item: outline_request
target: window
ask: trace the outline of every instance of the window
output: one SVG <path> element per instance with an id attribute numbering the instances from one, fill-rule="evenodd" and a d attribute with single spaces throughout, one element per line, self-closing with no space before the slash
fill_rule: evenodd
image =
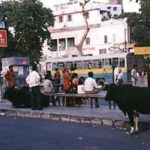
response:
<path id="1" fill-rule="evenodd" d="M 83 61 L 77 61 L 78 62 L 75 62 L 77 70 L 78 69 L 83 69 L 84 68 Z"/>
<path id="2" fill-rule="evenodd" d="M 108 43 L 108 40 L 107 35 L 104 35 L 104 43 Z"/>
<path id="3" fill-rule="evenodd" d="M 63 16 L 59 16 L 59 22 L 63 22 Z"/>
<path id="4" fill-rule="evenodd" d="M 90 38 L 88 36 L 86 39 L 86 45 L 90 45 Z"/>
<path id="5" fill-rule="evenodd" d="M 99 49 L 99 54 L 105 54 L 106 53 L 106 49 Z"/>
<path id="6" fill-rule="evenodd" d="M 54 69 L 57 68 L 57 64 L 55 63 L 53 63 L 52 66 L 52 70 L 56 70 Z"/>
<path id="7" fill-rule="evenodd" d="M 87 69 L 91 69 L 92 67 L 92 62 L 90 61 L 84 61 L 84 68 Z"/>
<path id="8" fill-rule="evenodd" d="M 117 7 L 113 7 L 113 11 L 117 11 Z"/>
<path id="9" fill-rule="evenodd" d="M 68 48 L 73 47 L 74 47 L 75 43 L 75 42 L 74 38 L 67 38 L 67 40 Z"/>
<path id="10" fill-rule="evenodd" d="M 47 62 L 46 65 L 46 71 L 52 70 L 51 69 L 51 62 Z"/>
<path id="11" fill-rule="evenodd" d="M 120 67 L 125 67 L 125 59 L 124 58 L 120 58 Z"/>
<path id="12" fill-rule="evenodd" d="M 113 64 L 114 66 L 118 66 L 118 58 L 113 58 Z"/>
<path id="13" fill-rule="evenodd" d="M 55 39 L 51 41 L 51 51 L 57 51 L 57 40 Z"/>
<path id="14" fill-rule="evenodd" d="M 57 65 L 57 69 L 58 67 L 60 71 L 61 70 L 63 69 L 65 64 L 63 63 L 65 62 L 58 62 Z"/>
<path id="15" fill-rule="evenodd" d="M 72 21 L 72 16 L 70 15 L 68 15 L 68 21 Z"/>
<path id="16" fill-rule="evenodd" d="M 104 67 L 109 68 L 110 68 L 112 63 L 111 60 L 112 59 L 106 58 L 108 59 L 104 59 Z"/>
<path id="17" fill-rule="evenodd" d="M 102 68 L 101 60 L 94 60 L 93 63 L 93 68 Z"/>
<path id="18" fill-rule="evenodd" d="M 65 39 L 59 39 L 59 50 L 65 50 L 66 48 L 66 44 Z"/>

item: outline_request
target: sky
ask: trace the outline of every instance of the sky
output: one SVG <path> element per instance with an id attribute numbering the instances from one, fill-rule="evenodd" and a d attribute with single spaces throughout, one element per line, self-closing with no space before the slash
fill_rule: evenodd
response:
<path id="1" fill-rule="evenodd" d="M 135 0 L 131 0 L 133 1 L 131 3 L 130 0 L 124 0 L 123 5 L 124 7 L 124 11 L 127 12 L 133 12 L 138 11 L 139 7 L 139 4 L 135 3 Z M 67 0 L 40 0 L 44 5 L 46 7 L 52 8 L 53 6 L 53 5 L 65 2 L 69 1 Z M 107 2 L 107 0 L 96 0 L 94 1 L 103 2 Z"/>

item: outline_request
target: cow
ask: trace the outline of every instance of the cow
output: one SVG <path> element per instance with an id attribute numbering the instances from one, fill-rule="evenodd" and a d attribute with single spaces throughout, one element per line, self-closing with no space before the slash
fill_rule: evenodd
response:
<path id="1" fill-rule="evenodd" d="M 146 87 L 136 87 L 129 85 L 121 85 L 111 84 L 106 86 L 107 93 L 105 97 L 105 100 L 109 101 L 113 100 L 118 106 L 120 110 L 122 110 L 125 115 L 127 114 L 128 116 L 131 127 L 130 133 L 138 133 L 139 129 L 138 127 L 138 123 L 139 113 L 146 114 L 150 114 L 150 88 Z"/>
<path id="2" fill-rule="evenodd" d="M 4 93 L 3 98 L 8 100 L 12 103 L 12 107 L 15 108 L 30 108 L 31 106 L 31 97 L 32 99 L 31 95 L 32 97 L 30 90 L 31 89 L 27 86 L 22 86 L 24 87 L 14 88 L 6 88 L 5 92 Z M 41 92 L 42 106 L 43 107 L 47 107 L 49 106 L 50 98 L 49 98 L 43 94 Z"/>

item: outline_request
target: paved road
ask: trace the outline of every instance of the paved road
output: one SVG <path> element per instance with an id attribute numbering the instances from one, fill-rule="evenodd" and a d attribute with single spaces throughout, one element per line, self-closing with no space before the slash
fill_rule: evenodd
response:
<path id="1" fill-rule="evenodd" d="M 50 121 L 46 120 L 26 119 L 17 118 L 9 117 L 0 117 L 0 150 L 150 150 L 150 131 L 142 131 L 137 135 L 130 135 L 126 133 L 126 130 L 122 129 L 116 129 L 108 127 L 100 126 L 95 126 L 84 124 L 78 124 Z"/>

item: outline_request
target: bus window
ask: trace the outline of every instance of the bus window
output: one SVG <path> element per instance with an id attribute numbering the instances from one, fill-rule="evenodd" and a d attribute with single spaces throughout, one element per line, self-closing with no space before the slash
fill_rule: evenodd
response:
<path id="1" fill-rule="evenodd" d="M 120 67 L 125 67 L 125 59 L 124 58 L 120 58 Z"/>
<path id="2" fill-rule="evenodd" d="M 98 68 L 102 68 L 102 62 L 100 60 L 98 63 Z"/>
<path id="3" fill-rule="evenodd" d="M 91 61 L 84 61 L 84 69 L 88 69 L 92 67 L 92 65 Z"/>
<path id="4" fill-rule="evenodd" d="M 76 61 L 78 62 L 75 62 L 77 70 L 78 69 L 83 69 L 84 67 L 83 62 L 81 61 Z"/>
<path id="5" fill-rule="evenodd" d="M 104 63 L 105 65 L 105 59 L 102 59 L 101 64 L 102 68 L 105 68 Z"/>
<path id="6" fill-rule="evenodd" d="M 57 65 L 58 69 L 62 70 L 64 67 L 64 63 L 62 62 L 61 62 L 57 63 Z"/>
<path id="7" fill-rule="evenodd" d="M 52 70 L 56 70 L 55 69 L 57 66 L 56 62 L 55 64 L 54 62 L 52 65 Z"/>
<path id="8" fill-rule="evenodd" d="M 105 59 L 104 62 L 104 67 L 109 68 L 110 68 L 112 63 L 111 60 L 112 59 Z"/>
<path id="9" fill-rule="evenodd" d="M 46 65 L 46 70 L 51 70 L 51 62 L 47 62 Z"/>
<path id="10" fill-rule="evenodd" d="M 118 58 L 113 58 L 113 64 L 114 66 L 118 66 Z"/>
<path id="11" fill-rule="evenodd" d="M 72 70 L 73 64 L 72 62 L 66 62 L 65 64 L 68 69 Z"/>
<path id="12" fill-rule="evenodd" d="M 93 60 L 93 68 L 98 68 L 98 60 Z"/>

